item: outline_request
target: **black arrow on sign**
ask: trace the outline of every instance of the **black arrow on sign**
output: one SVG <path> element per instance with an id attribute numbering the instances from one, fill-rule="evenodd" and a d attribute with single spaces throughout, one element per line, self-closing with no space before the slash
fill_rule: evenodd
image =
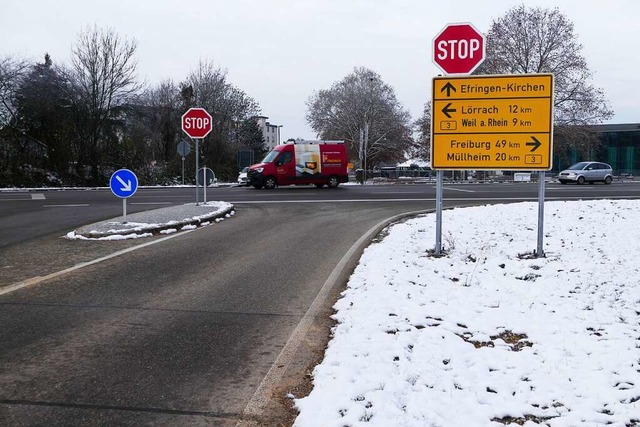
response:
<path id="1" fill-rule="evenodd" d="M 532 152 L 533 152 L 537 150 L 542 144 L 536 137 L 532 136 L 533 141 L 529 142 L 526 142 L 526 146 L 530 146 L 534 147 L 529 151 Z"/>
<path id="2" fill-rule="evenodd" d="M 449 118 L 453 117 L 449 114 L 449 113 L 458 111 L 457 110 L 457 109 L 452 108 L 448 108 L 452 105 L 452 103 L 448 103 L 441 111 Z"/>
<path id="3" fill-rule="evenodd" d="M 446 90 L 447 93 L 446 94 L 447 97 L 451 97 L 450 96 L 451 91 L 455 92 L 457 91 L 455 87 L 450 83 L 452 82 L 447 82 L 440 91 L 443 92 Z"/>

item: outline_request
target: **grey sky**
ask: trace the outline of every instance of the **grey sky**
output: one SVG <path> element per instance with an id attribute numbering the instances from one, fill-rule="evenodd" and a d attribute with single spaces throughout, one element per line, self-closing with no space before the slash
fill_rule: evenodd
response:
<path id="1" fill-rule="evenodd" d="M 636 0 L 526 0 L 522 1 L 498 0 L 395 0 L 181 0 L 3 0 L 0 9 L 0 55 L 10 55 L 40 61 L 46 51 L 58 62 L 68 62 L 72 45 L 83 27 L 94 24 L 114 29 L 119 35 L 138 40 L 138 73 L 140 80 L 153 84 L 169 78 L 177 83 L 184 79 L 200 60 L 209 60 L 228 71 L 228 80 L 259 102 L 263 112 L 272 124 L 282 125 L 282 139 L 293 137 L 315 138 L 305 121 L 306 101 L 314 91 L 327 88 L 347 75 L 357 66 L 364 66 L 378 72 L 384 81 L 393 87 L 399 99 L 416 119 L 430 96 L 431 78 L 440 72 L 432 62 L 432 39 L 449 22 L 471 22 L 482 32 L 488 31 L 492 19 L 502 16 L 511 7 L 523 3 L 528 6 L 557 7 L 573 22 L 585 56 L 594 75 L 593 83 L 604 90 L 615 113 L 612 123 L 640 122 L 637 75 L 640 63 L 640 3 Z"/>

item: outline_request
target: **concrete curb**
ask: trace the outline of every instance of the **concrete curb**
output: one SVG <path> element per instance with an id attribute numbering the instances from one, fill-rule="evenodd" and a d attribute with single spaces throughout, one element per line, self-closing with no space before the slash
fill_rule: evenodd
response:
<path id="1" fill-rule="evenodd" d="M 235 208 L 232 204 L 229 207 L 209 213 L 197 212 L 198 206 L 176 206 L 131 214 L 126 216 L 129 221 L 123 222 L 121 217 L 84 226 L 72 232 L 76 236 L 92 239 L 98 239 L 118 235 L 124 236 L 149 233 L 155 236 L 165 230 L 175 229 L 179 230 L 186 226 L 194 226 L 198 227 L 220 218 L 224 218 L 235 213 Z"/>

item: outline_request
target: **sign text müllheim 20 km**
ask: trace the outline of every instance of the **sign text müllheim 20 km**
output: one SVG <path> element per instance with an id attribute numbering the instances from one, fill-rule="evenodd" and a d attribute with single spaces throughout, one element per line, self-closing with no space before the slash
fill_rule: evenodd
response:
<path id="1" fill-rule="evenodd" d="M 490 76 L 439 77 L 433 78 L 431 158 L 432 169 L 481 170 L 548 170 L 552 168 L 553 94 L 553 75 L 549 74 Z"/>

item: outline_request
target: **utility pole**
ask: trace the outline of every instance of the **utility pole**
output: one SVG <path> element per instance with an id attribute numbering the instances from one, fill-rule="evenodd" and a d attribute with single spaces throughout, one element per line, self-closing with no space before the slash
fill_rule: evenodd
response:
<path id="1" fill-rule="evenodd" d="M 368 143 L 369 125 L 368 120 L 366 123 L 365 121 L 364 138 L 364 181 L 366 184 L 367 176 L 367 157 Z"/>

